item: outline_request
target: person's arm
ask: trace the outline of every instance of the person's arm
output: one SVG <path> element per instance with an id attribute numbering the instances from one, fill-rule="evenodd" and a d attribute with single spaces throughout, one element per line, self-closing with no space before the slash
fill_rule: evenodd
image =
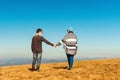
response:
<path id="1" fill-rule="evenodd" d="M 62 40 L 56 44 L 56 46 L 60 46 L 63 42 L 63 40 Z"/>
<path id="2" fill-rule="evenodd" d="M 65 39 L 67 35 L 65 35 L 63 39 L 56 44 L 56 46 L 60 46 L 60 45 L 65 43 Z"/>
<path id="3" fill-rule="evenodd" d="M 76 43 L 76 49 L 78 49 L 78 43 Z"/>
<path id="4" fill-rule="evenodd" d="M 76 37 L 77 42 L 75 46 L 76 46 L 76 49 L 78 49 L 78 40 L 77 37 Z M 75 35 L 76 36 L 76 35 Z"/>
<path id="5" fill-rule="evenodd" d="M 54 46 L 54 44 L 50 42 L 43 37 L 42 36 L 42 41 L 43 41 L 47 44 L 53 46 Z"/>
<path id="6" fill-rule="evenodd" d="M 33 36 L 31 43 L 31 49 L 33 52 L 34 48 L 34 38 Z"/>

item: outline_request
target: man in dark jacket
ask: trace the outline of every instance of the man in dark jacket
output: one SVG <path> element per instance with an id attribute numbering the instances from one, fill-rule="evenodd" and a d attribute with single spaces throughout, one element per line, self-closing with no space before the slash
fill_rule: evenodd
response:
<path id="1" fill-rule="evenodd" d="M 33 56 L 32 69 L 33 70 L 35 70 L 35 63 L 36 65 L 36 70 L 39 71 L 41 62 L 42 52 L 42 42 L 44 42 L 49 45 L 54 46 L 55 46 L 55 45 L 46 40 L 42 35 L 42 29 L 37 29 L 36 34 L 32 39 L 31 50 L 32 48 Z M 37 61 L 37 65 L 36 63 Z"/>

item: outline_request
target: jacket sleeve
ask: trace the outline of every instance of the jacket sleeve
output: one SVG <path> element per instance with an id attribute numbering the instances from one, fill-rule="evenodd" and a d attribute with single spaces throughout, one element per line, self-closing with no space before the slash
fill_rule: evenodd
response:
<path id="1" fill-rule="evenodd" d="M 76 47 L 78 50 L 78 41 L 77 39 Z"/>
<path id="2" fill-rule="evenodd" d="M 63 39 L 57 43 L 57 46 L 61 46 L 60 45 L 65 43 L 65 40 L 66 34 Z"/>
<path id="3" fill-rule="evenodd" d="M 49 45 L 53 46 L 53 43 L 50 42 L 43 37 L 42 36 L 42 41 Z"/>
<path id="4" fill-rule="evenodd" d="M 76 41 L 77 39 L 76 47 L 78 50 L 78 40 L 76 35 L 75 34 Z"/>
<path id="5" fill-rule="evenodd" d="M 32 39 L 31 45 L 31 49 L 33 52 L 34 48 L 34 36 Z"/>
<path id="6" fill-rule="evenodd" d="M 60 46 L 63 42 L 63 40 L 62 40 L 55 45 Z"/>

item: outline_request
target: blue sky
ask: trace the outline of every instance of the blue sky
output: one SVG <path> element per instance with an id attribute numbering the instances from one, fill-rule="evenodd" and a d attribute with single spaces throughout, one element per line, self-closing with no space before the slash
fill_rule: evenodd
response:
<path id="1" fill-rule="evenodd" d="M 119 57 L 120 55 L 120 36 L 119 38 L 120 30 L 120 4 L 119 6 L 120 1 L 118 0 L 28 0 L 1 0 L 0 3 L 0 57 L 4 58 L 13 57 L 32 57 L 32 54 L 30 46 L 31 46 L 31 39 L 35 34 L 36 29 L 38 28 L 42 28 L 44 32 L 43 35 L 45 38 L 54 43 L 56 43 L 62 39 L 66 33 L 66 29 L 70 27 L 73 27 L 76 34 L 78 36 L 79 46 L 78 55 L 77 53 L 76 57 Z M 62 47 L 54 48 L 49 46 L 45 44 L 43 44 L 43 57 L 47 57 L 51 58 L 58 57 L 65 57 L 65 55 L 64 51 Z"/>

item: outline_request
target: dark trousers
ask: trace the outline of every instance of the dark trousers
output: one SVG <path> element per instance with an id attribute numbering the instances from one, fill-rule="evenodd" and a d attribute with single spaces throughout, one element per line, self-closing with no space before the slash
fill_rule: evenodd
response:
<path id="1" fill-rule="evenodd" d="M 67 56 L 69 67 L 70 68 L 72 68 L 73 64 L 74 55 L 66 54 Z"/>

